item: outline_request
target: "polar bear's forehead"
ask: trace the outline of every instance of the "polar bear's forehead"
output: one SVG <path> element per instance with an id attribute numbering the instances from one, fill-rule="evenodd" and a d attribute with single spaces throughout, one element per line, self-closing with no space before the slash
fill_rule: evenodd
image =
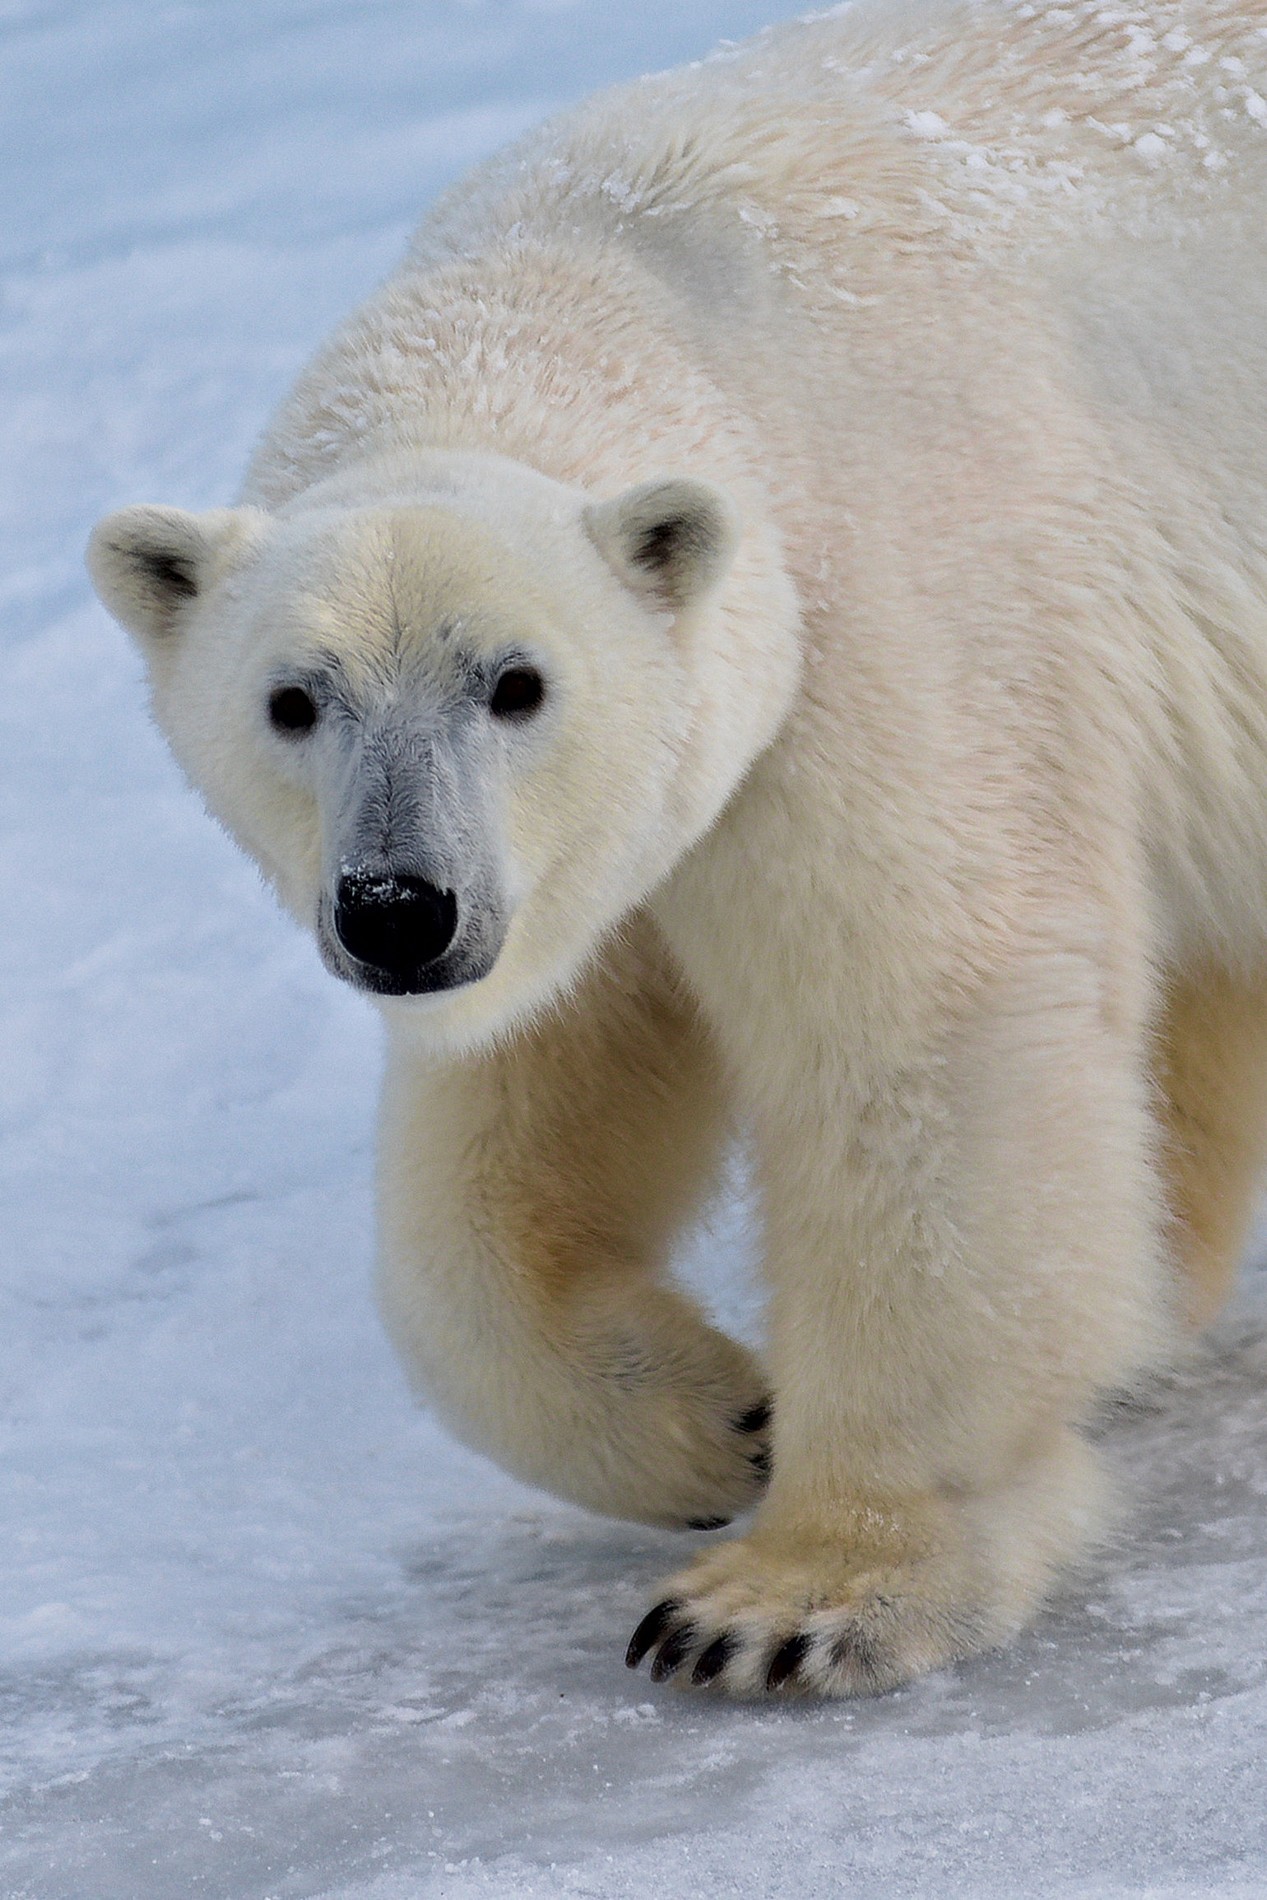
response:
<path id="1" fill-rule="evenodd" d="M 355 686 L 421 670 L 454 681 L 469 665 L 523 645 L 556 645 L 562 605 L 539 563 L 506 536 L 450 507 L 418 505 L 334 511 L 283 523 L 261 556 L 264 570 L 256 623 L 265 640 L 301 647 L 315 659 L 333 662 Z"/>

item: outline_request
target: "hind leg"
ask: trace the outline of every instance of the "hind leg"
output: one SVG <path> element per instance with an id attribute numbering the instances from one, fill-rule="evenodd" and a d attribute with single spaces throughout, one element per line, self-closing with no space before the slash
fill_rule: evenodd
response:
<path id="1" fill-rule="evenodd" d="M 715 1179 L 730 1120 L 715 1052 L 675 982 L 651 927 L 635 917 L 564 1005 L 493 1051 L 437 1071 L 402 1049 L 392 1051 L 385 1091 L 381 1145 L 382 1299 L 385 1317 L 416 1383 L 461 1437 L 519 1476 L 597 1511 L 674 1527 L 720 1523 L 754 1502 L 764 1483 L 769 1415 L 764 1374 L 747 1351 L 706 1323 L 696 1305 L 660 1278 L 673 1240 Z"/>
<path id="2" fill-rule="evenodd" d="M 1159 1040 L 1157 1072 L 1164 1099 L 1163 1169 L 1173 1224 L 1174 1249 L 1183 1278 L 1189 1320 L 1198 1329 L 1211 1322 L 1229 1297 L 1250 1226 L 1267 1148 L 1267 981 L 1236 976 L 1212 966 L 1176 980 L 1168 987 Z"/>

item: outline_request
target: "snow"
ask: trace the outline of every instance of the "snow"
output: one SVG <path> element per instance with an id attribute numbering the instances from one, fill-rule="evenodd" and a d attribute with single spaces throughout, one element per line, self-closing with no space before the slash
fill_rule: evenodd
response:
<path id="1" fill-rule="evenodd" d="M 311 347 L 395 259 L 420 208 L 452 174 L 553 107 L 607 80 L 697 55 L 778 11 L 754 0 L 653 0 L 619 9 L 590 0 L 1 0 L 0 477 L 2 1132 L 0 1689 L 5 1705 L 0 1890 L 7 1900 L 407 1900 L 472 1896 L 1227 1896 L 1267 1894 L 1267 1273 L 1250 1272 L 1238 1308 L 1189 1369 L 1107 1434 L 1138 1508 L 1113 1545 L 1018 1647 L 869 1705 L 740 1707 L 656 1690 L 621 1668 L 623 1641 L 690 1541 L 591 1518 L 516 1486 L 413 1410 L 371 1307 L 371 1167 L 377 1040 L 373 1012 L 334 982 L 181 785 L 143 711 L 138 660 L 89 597 L 79 554 L 94 517 L 128 500 L 210 505 L 231 497 L 255 430 Z M 692 1247 L 685 1269 L 732 1324 L 755 1326 L 751 1228 L 738 1182 Z"/>

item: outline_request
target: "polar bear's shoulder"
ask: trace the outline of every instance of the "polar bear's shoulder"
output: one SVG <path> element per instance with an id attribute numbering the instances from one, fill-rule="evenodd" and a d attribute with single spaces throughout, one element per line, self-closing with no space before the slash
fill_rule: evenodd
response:
<path id="1" fill-rule="evenodd" d="M 490 230 L 554 225 L 598 202 L 610 227 L 737 204 L 760 219 L 773 204 L 793 225 L 799 215 L 878 213 L 877 194 L 888 213 L 941 192 L 944 212 L 1012 224 L 1021 211 L 1120 211 L 1123 193 L 1166 198 L 1210 187 L 1240 163 L 1267 164 L 1267 0 L 1154 0 L 1136 7 L 1084 0 L 1046 6 L 1023 0 L 854 0 L 828 13 L 780 26 L 694 64 L 608 91 L 544 126 L 458 186 L 423 225 L 414 257 L 465 249 Z"/>
<path id="2" fill-rule="evenodd" d="M 760 340 L 768 361 L 788 360 L 798 323 L 821 350 L 839 348 L 839 309 L 887 306 L 905 281 L 894 260 L 923 258 L 933 276 L 964 263 L 1019 264 L 1025 294 L 1053 281 L 1080 286 L 1137 234 L 1146 240 L 1138 299 L 1146 308 L 1210 270 L 1196 249 L 1221 218 L 1217 252 L 1242 286 L 1262 279 L 1261 203 L 1267 190 L 1267 0 L 1154 0 L 1131 6 L 1096 0 L 1046 6 L 1022 0 L 858 0 L 823 16 L 778 27 L 696 64 L 608 91 L 549 122 L 463 179 L 431 211 L 401 267 L 328 343 L 281 410 L 254 461 L 245 498 L 275 507 L 350 455 L 407 438 L 534 457 L 569 388 L 568 440 L 551 451 L 554 476 L 621 486 L 629 471 L 604 465 L 620 413 L 644 429 L 620 393 L 633 385 L 703 401 L 693 370 L 733 338 Z M 1031 268 L 1037 254 L 1060 259 L 1056 274 Z"/>

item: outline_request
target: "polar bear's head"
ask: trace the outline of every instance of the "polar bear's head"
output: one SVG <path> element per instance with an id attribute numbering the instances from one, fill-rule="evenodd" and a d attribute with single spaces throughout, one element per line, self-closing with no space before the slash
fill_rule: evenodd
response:
<path id="1" fill-rule="evenodd" d="M 471 1043 L 499 1030 L 563 987 L 612 925 L 645 896 L 710 824 L 779 722 L 795 681 L 795 606 L 777 556 L 759 536 L 742 536 L 735 508 L 719 488 L 690 478 L 651 481 L 600 503 L 495 456 L 438 456 L 394 479 L 333 480 L 278 515 L 246 507 L 196 515 L 169 508 L 130 507 L 102 521 L 90 542 L 89 566 L 104 603 L 137 635 L 148 662 L 155 714 L 191 781 L 316 937 L 327 966 L 353 984 L 410 1009 L 441 1042 Z"/>

